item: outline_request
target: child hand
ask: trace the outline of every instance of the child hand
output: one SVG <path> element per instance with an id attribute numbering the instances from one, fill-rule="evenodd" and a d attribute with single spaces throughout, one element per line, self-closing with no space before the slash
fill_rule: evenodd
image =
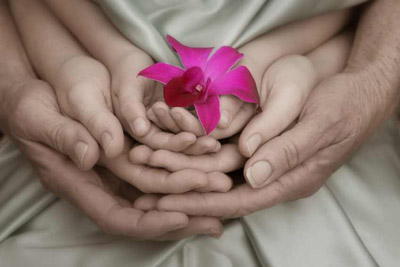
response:
<path id="1" fill-rule="evenodd" d="M 54 12 L 74 35 L 63 36 L 68 33 L 63 25 L 59 23 L 43 3 L 35 1 L 33 9 L 43 9 L 44 17 L 50 17 L 53 22 L 36 28 L 37 33 L 27 30 L 25 35 L 37 35 L 26 41 L 34 50 L 31 54 L 39 54 L 34 63 L 42 61 L 50 63 L 48 67 L 42 69 L 43 76 L 53 84 L 58 83 L 63 85 L 58 87 L 65 94 L 58 94 L 61 101 L 67 99 L 76 80 L 74 73 L 77 64 L 71 64 L 64 66 L 65 72 L 55 78 L 48 74 L 51 69 L 56 69 L 61 63 L 61 59 L 56 63 L 57 56 L 61 55 L 67 58 L 75 58 L 77 54 L 65 53 L 65 47 L 61 50 L 56 48 L 61 46 L 57 40 L 70 40 L 67 46 L 79 47 L 79 55 L 85 55 L 84 62 L 88 61 L 95 62 L 97 66 L 103 63 L 110 73 L 86 70 L 88 64 L 79 62 L 81 68 L 85 67 L 85 77 L 80 76 L 83 80 L 91 82 L 96 87 L 102 86 L 102 90 L 95 88 L 96 93 L 102 95 L 106 102 L 114 112 L 125 130 L 138 141 L 146 144 L 155 149 L 167 149 L 173 151 L 181 151 L 187 149 L 188 153 L 196 146 L 206 147 L 210 151 L 214 151 L 220 147 L 219 143 L 215 140 L 210 138 L 197 140 L 192 133 L 183 132 L 177 134 L 165 133 L 150 123 L 146 117 L 146 106 L 151 104 L 160 97 L 159 90 L 155 87 L 155 83 L 135 76 L 140 70 L 152 64 L 152 59 L 146 54 L 127 40 L 115 29 L 96 5 L 89 1 L 45 1 Z M 88 92 L 88 97 L 81 97 L 83 90 L 75 90 L 74 97 L 69 103 L 64 105 L 64 109 L 70 109 L 84 116 L 87 106 L 93 105 L 92 92 Z M 123 140 L 121 126 L 117 127 L 101 117 L 92 115 L 92 117 L 103 122 L 107 130 L 118 130 L 118 136 L 112 136 L 111 144 L 118 145 L 111 156 L 116 156 L 121 152 Z M 42 51 L 39 43 L 44 39 L 48 45 L 46 52 Z M 99 61 L 91 59 L 84 51 L 85 48 Z M 103 78 L 98 82 L 93 82 L 93 76 Z M 99 129 L 93 129 L 92 133 L 95 137 Z M 30 25 L 24 24 L 25 29 L 32 29 Z M 74 38 L 76 37 L 84 47 L 84 49 Z M 27 14 L 28 9 L 21 7 Z M 82 104 L 81 99 L 88 100 Z M 31 42 L 36 39 L 36 45 Z M 76 11 L 86 13 L 84 15 Z M 33 13 L 27 16 L 35 16 Z M 72 77 L 69 81 L 66 77 Z M 54 25 L 58 25 L 56 30 Z M 38 25 L 37 21 L 33 24 Z"/>
<path id="2" fill-rule="evenodd" d="M 249 184 L 253 187 L 261 187 L 273 181 L 280 173 L 280 167 L 276 164 L 271 164 L 276 168 L 272 170 L 268 162 L 274 163 L 275 156 L 274 150 L 279 144 L 280 140 L 279 135 L 295 121 L 299 115 L 309 95 L 319 82 L 341 71 L 344 67 L 351 47 L 352 39 L 352 35 L 349 32 L 340 34 L 305 56 L 288 56 L 281 59 L 276 62 L 266 71 L 262 80 L 261 91 L 261 102 L 262 112 L 258 114 L 250 121 L 242 132 L 239 141 L 239 149 L 242 154 L 247 157 L 251 157 L 246 164 L 244 173 Z M 287 155 L 288 159 L 295 157 L 292 155 Z M 293 151 L 288 146 L 288 151 Z M 293 163 L 288 162 L 289 165 Z"/>
<path id="3" fill-rule="evenodd" d="M 273 62 L 288 55 L 297 54 L 306 54 L 326 41 L 333 36 L 347 23 L 350 13 L 349 11 L 339 11 L 318 16 L 298 22 L 292 23 L 281 27 L 255 39 L 238 50 L 246 55 L 240 64 L 248 67 L 251 71 L 257 84 L 257 88 L 261 88 L 264 73 Z M 232 136 L 242 130 L 249 121 L 256 113 L 256 106 L 253 104 L 246 103 L 233 96 L 228 95 L 220 97 L 221 118 L 218 127 L 210 134 L 213 138 L 220 139 Z M 173 132 L 187 131 L 193 133 L 197 136 L 204 136 L 204 131 L 199 121 L 193 113 L 183 108 L 170 108 L 163 103 L 155 103 L 151 109 L 147 113 L 148 118 L 161 128 Z M 298 42 L 299 39 L 304 40 L 308 42 Z"/>

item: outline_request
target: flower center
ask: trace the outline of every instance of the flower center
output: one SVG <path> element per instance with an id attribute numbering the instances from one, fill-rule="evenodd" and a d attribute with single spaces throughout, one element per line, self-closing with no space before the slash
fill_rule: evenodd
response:
<path id="1" fill-rule="evenodd" d="M 203 90 L 203 86 L 199 84 L 195 86 L 195 89 L 199 92 L 201 92 Z"/>

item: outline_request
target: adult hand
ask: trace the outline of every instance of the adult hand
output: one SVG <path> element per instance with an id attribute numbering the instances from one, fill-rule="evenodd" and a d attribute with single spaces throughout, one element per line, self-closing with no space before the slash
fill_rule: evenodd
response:
<path id="1" fill-rule="evenodd" d="M 103 230 L 108 233 L 124 235 L 140 239 L 179 239 L 190 235 L 207 234 L 218 236 L 222 233 L 221 223 L 216 219 L 210 218 L 189 217 L 183 213 L 175 212 L 144 212 L 132 207 L 132 203 L 141 193 L 132 186 L 104 169 L 83 171 L 78 168 L 62 153 L 71 154 L 71 158 L 76 159 L 75 151 L 79 159 L 81 150 L 76 149 L 76 145 L 83 141 L 88 144 L 95 143 L 84 127 L 77 122 L 63 116 L 59 112 L 55 96 L 49 85 L 42 81 L 31 79 L 8 88 L 1 87 L 2 105 L 2 120 L 5 131 L 16 143 L 32 163 L 39 175 L 41 182 L 47 189 L 78 207 Z M 194 183 L 206 186 L 204 179 Z M 164 180 L 163 186 L 168 185 L 168 178 Z M 182 180 L 181 187 L 186 183 Z"/>
<path id="2" fill-rule="evenodd" d="M 260 167 L 257 171 L 270 171 L 269 183 L 260 188 L 253 188 L 247 184 L 243 184 L 226 193 L 190 193 L 179 195 L 168 195 L 162 198 L 152 207 L 162 211 L 179 211 L 191 215 L 202 215 L 222 217 L 239 217 L 284 202 L 310 196 L 319 189 L 326 180 L 367 138 L 371 133 L 391 112 L 397 104 L 398 94 L 392 94 L 391 98 L 382 97 L 375 90 L 377 83 L 371 82 L 369 77 L 359 73 L 345 73 L 332 78 L 322 83 L 311 95 L 296 126 L 268 142 L 259 151 L 257 156 L 250 164 L 257 160 L 261 162 L 268 159 L 271 168 Z M 140 208 L 146 201 L 146 197 L 138 200 L 136 207 Z M 382 81 L 380 77 L 376 81 Z"/>
<path id="3" fill-rule="evenodd" d="M 260 174 L 260 188 L 255 189 L 246 184 L 241 185 L 226 193 L 192 193 L 166 196 L 157 201 L 152 201 L 153 207 L 162 210 L 180 211 L 192 215 L 198 214 L 222 217 L 237 217 L 287 201 L 309 196 L 319 189 L 329 176 L 348 158 L 393 111 L 399 103 L 400 68 L 398 63 L 400 59 L 400 53 L 398 49 L 400 42 L 400 30 L 397 26 L 396 16 L 400 10 L 400 2 L 394 1 L 375 1 L 367 7 L 361 19 L 348 66 L 344 72 L 326 80 L 317 87 L 309 97 L 296 125 L 281 135 L 269 141 L 257 151 L 251 167 L 256 167 L 254 161 L 261 162 L 257 170 Z M 142 206 L 146 199 L 137 200 L 137 206 Z"/>
<path id="4" fill-rule="evenodd" d="M 33 164 L 37 171 L 44 186 L 77 206 L 105 231 L 143 239 L 168 239 L 181 238 L 194 234 L 210 234 L 214 236 L 220 235 L 222 230 L 220 222 L 216 219 L 203 217 L 194 217 L 190 218 L 185 214 L 173 212 L 145 212 L 132 208 L 132 202 L 139 193 L 129 185 L 104 170 L 98 172 L 92 171 L 80 171 L 64 154 L 68 155 L 75 161 L 79 162 L 82 154 L 82 142 L 90 145 L 83 150 L 88 150 L 83 166 L 79 165 L 84 169 L 88 169 L 97 161 L 98 155 L 96 148 L 96 142 L 82 125 L 75 121 L 61 115 L 53 89 L 47 83 L 35 79 L 15 30 L 6 5 L 0 0 L 0 58 L 3 63 L 0 68 L 0 125 L 2 130 L 12 138 Z"/>
<path id="5" fill-rule="evenodd" d="M 314 62 L 313 54 L 318 54 L 317 58 L 322 62 L 317 62 L 318 71 L 327 69 L 331 71 L 336 66 L 340 66 L 340 71 L 343 67 L 343 63 L 347 58 L 349 47 L 339 46 L 344 50 L 339 53 L 335 50 L 338 45 L 325 43 L 331 38 L 345 25 L 351 12 L 347 10 L 324 14 L 282 26 L 251 41 L 238 50 L 245 55 L 239 64 L 245 66 L 251 71 L 258 89 L 262 108 L 268 116 L 275 119 L 275 125 L 271 126 L 275 131 L 269 131 L 269 135 L 275 135 L 284 129 L 287 122 L 291 123 L 298 115 L 310 91 L 315 87 L 316 77 L 312 66 Z M 210 135 L 217 139 L 227 138 L 240 132 L 248 123 L 256 113 L 256 104 L 245 103 L 240 99 L 231 95 L 225 95 L 220 97 L 221 118 L 218 126 Z M 173 132 L 182 131 L 192 132 L 197 136 L 204 136 L 204 130 L 198 119 L 187 109 L 177 107 L 170 109 L 164 102 L 156 102 L 147 114 L 150 120 L 163 129 L 167 129 Z M 334 43 L 350 43 L 349 38 L 341 36 L 334 38 Z M 259 127 L 265 127 L 269 124 L 257 120 L 252 123 L 257 123 Z M 316 50 L 321 47 L 326 51 L 308 54 L 311 51 Z M 327 66 L 324 62 L 324 56 L 332 63 Z M 309 41 L 298 43 L 298 39 L 304 39 Z M 287 72 L 282 74 L 282 68 Z"/>

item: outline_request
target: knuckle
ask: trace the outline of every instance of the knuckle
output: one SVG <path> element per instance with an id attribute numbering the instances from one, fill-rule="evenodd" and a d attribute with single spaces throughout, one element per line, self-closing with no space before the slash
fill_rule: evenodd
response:
<path id="1" fill-rule="evenodd" d="M 284 160 L 288 169 L 291 169 L 296 166 L 300 162 L 300 158 L 299 151 L 296 144 L 292 141 L 290 140 L 286 140 L 282 145 L 282 149 Z"/>
<path id="2" fill-rule="evenodd" d="M 58 123 L 56 124 L 55 125 L 54 122 L 49 130 L 49 136 L 50 140 L 49 141 L 53 143 L 55 148 L 60 151 L 62 151 L 65 146 L 66 141 L 66 137 L 71 136 L 73 135 L 71 127 L 67 127 L 63 124 Z"/>

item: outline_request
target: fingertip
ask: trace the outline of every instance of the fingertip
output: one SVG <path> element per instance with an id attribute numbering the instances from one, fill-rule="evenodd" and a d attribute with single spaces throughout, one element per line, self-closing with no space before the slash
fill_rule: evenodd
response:
<path id="1" fill-rule="evenodd" d="M 215 190 L 213 191 L 223 192 L 227 192 L 232 188 L 233 184 L 233 183 L 232 179 L 228 176 L 226 174 L 217 172 L 212 172 L 214 173 L 209 173 L 209 178 L 214 186 Z"/>
<path id="2" fill-rule="evenodd" d="M 263 139 L 262 135 L 256 132 L 255 132 L 250 135 L 244 130 L 239 139 L 238 148 L 239 148 L 239 152 L 244 156 L 248 158 L 252 156 L 262 144 L 263 140 Z"/>
<path id="3" fill-rule="evenodd" d="M 104 132 L 101 136 L 100 142 L 106 157 L 110 159 L 116 158 L 117 157 L 122 153 L 124 146 L 124 138 L 122 133 L 116 133 L 112 134 L 108 132 Z"/>
<path id="4" fill-rule="evenodd" d="M 260 188 L 272 182 L 271 177 L 272 171 L 272 167 L 270 163 L 268 161 L 264 160 L 259 160 L 255 162 L 248 162 L 245 167 L 244 170 L 244 175 L 245 179 L 249 185 L 253 188 Z"/>
<path id="5" fill-rule="evenodd" d="M 134 208 L 139 209 L 144 211 L 155 210 L 157 206 L 157 203 L 160 198 L 160 196 L 155 194 L 145 194 L 137 199 L 134 203 L 133 206 Z"/>
<path id="6" fill-rule="evenodd" d="M 169 218 L 173 218 L 173 223 L 175 226 L 170 230 L 176 230 L 181 229 L 189 225 L 189 221 L 190 221 L 189 217 L 185 214 L 180 212 L 172 211 L 171 211 L 167 214 L 171 217 Z"/>
<path id="7" fill-rule="evenodd" d="M 231 123 L 232 119 L 232 116 L 227 111 L 223 110 L 222 112 L 221 110 L 221 115 L 220 120 L 217 126 L 218 128 L 225 129 L 229 127 Z"/>
<path id="8" fill-rule="evenodd" d="M 128 155 L 129 161 L 135 164 L 145 164 L 149 163 L 149 160 L 153 152 L 154 151 L 147 146 L 145 145 L 140 145 L 135 147 L 134 147 L 130 150 Z"/>
<path id="9" fill-rule="evenodd" d="M 192 188 L 193 189 L 203 188 L 209 185 L 209 181 L 208 177 L 206 173 L 198 170 L 193 169 L 189 169 L 188 171 L 187 169 L 187 176 L 192 178 L 193 183 Z"/>
<path id="10" fill-rule="evenodd" d="M 171 152 L 170 151 L 161 149 L 162 150 L 157 150 L 152 153 L 148 158 L 147 164 L 152 167 L 163 167 L 168 164 L 166 164 L 166 160 L 168 160 Z"/>
<path id="11" fill-rule="evenodd" d="M 178 171 L 175 172 L 170 174 L 168 178 L 169 179 L 171 184 L 175 187 L 174 183 L 178 183 L 181 185 L 180 186 L 179 190 L 173 190 L 177 193 L 183 193 L 195 190 L 201 188 L 209 186 L 209 181 L 208 177 L 206 173 L 199 170 L 193 169 L 187 169 Z"/>
<path id="12" fill-rule="evenodd" d="M 232 187 L 233 183 L 232 181 L 226 174 L 217 172 L 207 173 L 208 179 L 208 185 L 202 188 L 199 188 L 195 190 L 198 192 L 220 192 L 224 193 L 229 191 Z"/>
<path id="13" fill-rule="evenodd" d="M 220 151 L 222 147 L 221 143 L 218 141 L 217 141 L 216 145 L 212 151 L 211 152 L 215 153 Z"/>
<path id="14" fill-rule="evenodd" d="M 173 137 L 176 144 L 178 148 L 177 151 L 181 151 L 187 148 L 196 142 L 197 138 L 193 133 L 186 132 L 182 132 L 177 134 Z"/>

